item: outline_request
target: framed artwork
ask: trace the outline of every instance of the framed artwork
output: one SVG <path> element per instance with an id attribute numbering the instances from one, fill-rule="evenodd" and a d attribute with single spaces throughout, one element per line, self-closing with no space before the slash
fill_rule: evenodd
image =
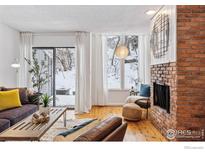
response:
<path id="1" fill-rule="evenodd" d="M 170 26 L 169 19 L 169 15 L 164 13 L 160 13 L 162 14 L 158 14 L 154 21 L 154 22 L 151 32 L 152 30 L 151 35 L 150 44 L 153 54 L 154 58 L 156 58 L 158 59 L 162 57 L 168 53 L 169 41 L 169 36 Z"/>

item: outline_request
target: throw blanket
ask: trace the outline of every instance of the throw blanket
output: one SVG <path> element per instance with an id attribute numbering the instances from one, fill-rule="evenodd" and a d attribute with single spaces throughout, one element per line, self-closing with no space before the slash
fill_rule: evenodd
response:
<path id="1" fill-rule="evenodd" d="M 84 127 L 94 121 L 98 119 L 90 119 L 86 121 L 81 123 L 81 124 L 76 125 L 66 131 L 59 134 L 58 135 L 66 137 L 68 135 L 75 132 L 80 129 Z"/>

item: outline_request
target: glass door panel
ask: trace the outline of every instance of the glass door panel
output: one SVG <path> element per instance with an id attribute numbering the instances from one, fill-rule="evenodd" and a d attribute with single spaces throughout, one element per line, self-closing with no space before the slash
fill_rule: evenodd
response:
<path id="1" fill-rule="evenodd" d="M 44 83 L 41 88 L 40 92 L 45 94 L 46 93 L 51 96 L 53 96 L 53 49 L 51 48 L 34 48 L 33 51 L 33 55 L 35 59 L 36 59 L 39 66 L 39 70 L 43 79 L 47 78 L 48 79 L 41 82 Z M 33 78 L 32 76 L 32 80 L 35 80 L 34 76 Z M 33 88 L 36 90 L 37 92 L 37 88 Z"/>
<path id="2" fill-rule="evenodd" d="M 55 83 L 56 101 L 56 106 L 74 106 L 75 102 L 75 76 L 76 72 L 75 65 L 75 48 L 55 48 Z"/>

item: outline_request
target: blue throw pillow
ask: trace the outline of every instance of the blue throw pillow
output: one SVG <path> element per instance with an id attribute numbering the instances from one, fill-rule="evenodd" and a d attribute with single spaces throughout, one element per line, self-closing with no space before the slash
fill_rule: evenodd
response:
<path id="1" fill-rule="evenodd" d="M 146 97 L 150 97 L 150 85 L 146 84 L 141 84 L 140 89 L 140 96 Z"/>

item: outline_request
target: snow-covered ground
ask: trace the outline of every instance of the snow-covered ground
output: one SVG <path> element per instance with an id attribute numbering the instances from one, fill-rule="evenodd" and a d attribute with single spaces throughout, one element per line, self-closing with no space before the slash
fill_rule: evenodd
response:
<path id="1" fill-rule="evenodd" d="M 56 95 L 56 99 L 57 97 L 56 102 L 56 106 L 74 106 L 75 104 L 75 95 Z"/>
<path id="2" fill-rule="evenodd" d="M 120 89 L 121 85 L 120 80 L 120 76 L 117 80 L 116 77 L 114 75 L 112 76 L 108 76 L 108 88 L 111 89 Z"/>
<path id="3" fill-rule="evenodd" d="M 108 55 L 110 60 L 109 61 L 107 65 L 107 74 L 108 88 L 111 89 L 120 89 L 121 85 L 121 81 L 120 81 L 122 77 L 120 76 L 123 75 L 124 75 L 124 83 L 125 89 L 130 89 L 132 86 L 136 88 L 135 85 L 135 81 L 138 77 L 138 71 L 136 65 L 135 67 L 135 63 L 126 63 L 124 66 L 124 72 L 122 74 L 120 73 L 122 68 L 120 67 L 120 63 L 116 64 L 115 67 L 112 65 L 111 64 L 111 55 Z M 133 59 L 133 57 L 132 56 L 128 56 L 126 59 L 130 58 Z M 118 60 L 117 58 L 116 60 Z M 116 66 L 116 70 L 115 68 Z"/>
<path id="4" fill-rule="evenodd" d="M 71 71 L 67 71 L 61 72 L 56 73 L 56 90 L 61 89 L 70 89 L 70 95 L 71 93 L 71 92 L 75 91 L 75 69 L 74 67 Z"/>
<path id="5" fill-rule="evenodd" d="M 56 90 L 65 90 L 63 89 L 68 90 L 69 88 L 69 94 L 64 95 L 60 94 L 62 95 L 57 94 L 56 97 L 57 98 L 56 103 L 57 106 L 68 106 L 75 105 L 75 95 L 72 94 L 75 92 L 75 68 L 74 68 L 70 71 L 60 72 L 56 73 Z"/>

